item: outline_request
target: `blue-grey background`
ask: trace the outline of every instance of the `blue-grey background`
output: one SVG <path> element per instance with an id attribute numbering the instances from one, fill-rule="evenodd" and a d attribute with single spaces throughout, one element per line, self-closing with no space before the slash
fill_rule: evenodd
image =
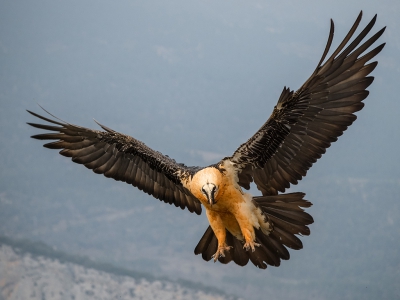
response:
<path id="1" fill-rule="evenodd" d="M 398 194 L 400 183 L 398 151 L 400 145 L 399 122 L 400 101 L 398 91 L 400 75 L 400 2 L 396 0 L 368 1 L 255 1 L 178 1 L 8 1 L 0 0 L 0 235 L 43 241 L 61 250 L 174 279 L 181 278 L 213 286 L 249 299 L 400 299 L 400 200 Z M 144 141 L 147 145 L 189 165 L 206 165 L 230 154 L 265 122 L 285 85 L 297 90 L 313 71 L 324 49 L 329 30 L 329 19 L 333 18 L 336 26 L 334 46 L 338 45 L 353 23 L 362 8 L 364 12 L 362 27 L 377 13 L 378 18 L 375 32 L 384 26 L 389 26 L 380 41 L 388 44 L 377 58 L 379 63 L 365 108 L 357 114 L 359 118 L 310 171 L 307 177 L 290 191 L 304 191 L 314 205 L 309 211 L 315 219 L 310 237 L 303 237 L 304 250 L 291 252 L 292 257 L 278 268 L 270 267 L 264 272 L 251 265 L 244 267 L 207 263 L 192 252 L 207 226 L 207 217 L 194 215 L 158 201 L 128 185 L 99 176 L 50 150 L 42 148 L 40 143 L 28 137 L 39 132 L 24 123 L 35 121 L 24 109 L 43 113 L 37 103 L 68 122 L 96 129 L 93 118 L 110 127 Z"/>

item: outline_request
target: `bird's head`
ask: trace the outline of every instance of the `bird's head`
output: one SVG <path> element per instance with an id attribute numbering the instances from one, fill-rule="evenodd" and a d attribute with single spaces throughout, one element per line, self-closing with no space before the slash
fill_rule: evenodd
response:
<path id="1" fill-rule="evenodd" d="M 189 190 L 204 204 L 208 203 L 206 204 L 212 205 L 216 204 L 218 200 L 219 188 L 223 181 L 221 172 L 217 168 L 211 167 L 207 167 L 197 172 L 194 176 L 191 182 Z"/>
<path id="2" fill-rule="evenodd" d="M 207 182 L 207 183 L 203 185 L 201 189 L 201 193 L 206 197 L 208 202 L 211 206 L 216 203 L 216 199 L 215 201 L 218 191 L 218 187 L 217 185 L 213 183 Z"/>

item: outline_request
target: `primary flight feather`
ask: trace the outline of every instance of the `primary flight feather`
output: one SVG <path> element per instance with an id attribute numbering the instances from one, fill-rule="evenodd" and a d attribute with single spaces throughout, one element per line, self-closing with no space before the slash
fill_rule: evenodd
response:
<path id="1" fill-rule="evenodd" d="M 377 16 L 350 42 L 361 20 L 362 11 L 347 35 L 335 51 L 326 59 L 333 39 L 334 25 L 332 21 L 328 41 L 324 52 L 314 72 L 296 92 L 285 87 L 270 117 L 262 127 L 230 156 L 208 167 L 189 167 L 153 150 L 134 138 L 117 132 L 101 124 L 102 131 L 77 126 L 57 119 L 50 119 L 29 111 L 32 115 L 55 125 L 27 124 L 52 132 L 31 136 L 40 140 L 56 140 L 43 146 L 52 149 L 61 149 L 60 154 L 71 158 L 75 162 L 84 165 L 95 172 L 117 180 L 127 182 L 160 200 L 201 215 L 203 205 L 210 225 L 195 249 L 195 254 L 201 254 L 204 259 L 227 263 L 233 260 L 237 264 L 243 266 L 250 260 L 255 266 L 264 269 L 269 265 L 279 266 L 282 259 L 287 260 L 290 256 L 287 248 L 302 249 L 302 243 L 296 235 L 310 235 L 309 225 L 314 219 L 302 209 L 311 206 L 310 202 L 304 199 L 304 193 L 277 194 L 302 179 L 312 165 L 326 150 L 356 119 L 354 112 L 361 110 L 364 105 L 362 101 L 368 96 L 367 88 L 373 81 L 373 77 L 367 76 L 376 68 L 377 62 L 368 62 L 381 51 L 385 44 L 369 49 L 384 31 L 385 27 L 364 42 L 366 36 L 374 26 Z M 249 188 L 253 181 L 263 195 L 254 197 L 242 190 Z"/>

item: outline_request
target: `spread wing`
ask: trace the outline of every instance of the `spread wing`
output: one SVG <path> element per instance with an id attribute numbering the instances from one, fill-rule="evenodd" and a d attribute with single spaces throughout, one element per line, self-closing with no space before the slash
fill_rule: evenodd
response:
<path id="1" fill-rule="evenodd" d="M 52 149 L 61 149 L 60 154 L 68 157 L 72 157 L 72 161 L 83 165 L 97 173 L 116 180 L 123 181 L 134 186 L 158 199 L 181 208 L 187 208 L 190 212 L 201 213 L 201 204 L 181 183 L 180 176 L 190 176 L 199 168 L 189 168 L 162 154 L 149 148 L 143 143 L 129 136 L 117 132 L 100 124 L 105 131 L 93 130 L 64 122 L 49 119 L 29 111 L 34 116 L 59 126 L 27 123 L 34 127 L 51 131 L 51 133 L 39 134 L 31 137 L 40 140 L 57 140 L 44 145 L 44 147 Z"/>
<path id="2" fill-rule="evenodd" d="M 376 67 L 377 62 L 367 63 L 381 51 L 385 43 L 369 51 L 370 46 L 381 36 L 385 29 L 383 28 L 366 41 L 362 42 L 374 25 L 376 20 L 376 15 L 371 21 L 353 41 L 349 43 L 361 20 L 362 11 L 347 35 L 331 56 L 323 64 L 333 40 L 334 25 L 332 20 L 327 45 L 320 61 L 314 72 L 296 93 L 285 87 L 272 114 L 265 124 L 245 143 L 238 148 L 232 156 L 224 159 L 233 164 L 238 170 L 239 184 L 248 189 L 253 180 L 264 195 L 273 195 L 282 192 L 292 184 L 295 184 L 305 176 L 308 170 L 326 150 L 356 119 L 354 112 L 361 110 L 364 105 L 362 101 L 370 94 L 366 89 L 373 81 L 374 77 L 368 76 Z"/>

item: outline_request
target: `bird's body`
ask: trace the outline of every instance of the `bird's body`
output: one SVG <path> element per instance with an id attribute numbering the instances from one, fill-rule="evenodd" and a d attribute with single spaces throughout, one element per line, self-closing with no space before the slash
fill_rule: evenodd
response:
<path id="1" fill-rule="evenodd" d="M 383 28 L 366 41 L 362 42 L 375 24 L 376 17 L 349 43 L 361 20 L 361 12 L 356 21 L 342 42 L 330 57 L 325 61 L 333 39 L 333 21 L 325 50 L 314 72 L 296 93 L 285 87 L 270 117 L 256 133 L 230 156 L 208 167 L 188 167 L 148 147 L 144 143 L 99 124 L 104 131 L 94 130 L 78 126 L 59 120 L 50 119 L 31 112 L 34 116 L 58 126 L 29 123 L 29 125 L 52 132 L 33 136 L 37 140 L 57 140 L 43 145 L 51 149 L 61 149 L 60 154 L 71 158 L 75 162 L 83 165 L 97 173 L 132 185 L 162 201 L 200 215 L 204 206 L 210 225 L 195 248 L 195 254 L 201 254 L 206 261 L 213 259 L 225 263 L 232 261 L 244 267 L 249 260 L 258 267 L 265 269 L 268 265 L 279 266 L 282 259 L 287 260 L 290 256 L 287 248 L 302 249 L 302 243 L 296 235 L 310 235 L 309 225 L 314 219 L 302 209 L 312 205 L 304 197 L 304 193 L 282 193 L 293 184 L 297 184 L 306 174 L 308 170 L 322 155 L 326 150 L 357 118 L 353 113 L 362 109 L 364 100 L 368 95 L 367 87 L 373 82 L 373 77 L 367 76 L 376 68 L 377 62 L 368 63 L 383 49 L 384 43 L 369 51 L 369 47 L 383 34 Z M 242 190 L 249 189 L 252 181 L 263 195 L 254 197 Z"/>
<path id="2" fill-rule="evenodd" d="M 218 242 L 218 249 L 226 249 L 226 229 L 237 239 L 245 242 L 244 247 L 254 249 L 255 243 L 255 233 L 254 228 L 260 229 L 268 235 L 272 227 L 265 219 L 261 210 L 254 205 L 251 195 L 243 192 L 241 188 L 237 183 L 234 169 L 226 167 L 222 164 L 217 167 L 208 167 L 201 170 L 194 175 L 192 179 L 184 182 L 184 186 L 202 203 L 206 210 L 206 214 L 211 227 L 216 235 Z M 218 187 L 212 204 L 208 199 L 206 195 L 202 192 L 203 187 L 210 183 Z M 220 255 L 217 255 L 213 258 L 216 260 Z M 223 252 L 217 254 L 225 254 Z"/>

